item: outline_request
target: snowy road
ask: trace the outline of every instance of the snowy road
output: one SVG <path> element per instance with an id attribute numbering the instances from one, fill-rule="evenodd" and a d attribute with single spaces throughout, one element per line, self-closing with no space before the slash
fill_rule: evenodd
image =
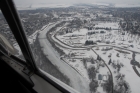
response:
<path id="1" fill-rule="evenodd" d="M 70 79 L 71 85 L 72 87 L 82 93 L 90 93 L 89 86 L 89 82 L 86 81 L 84 77 L 83 77 L 79 74 L 72 68 L 67 64 L 61 60 L 60 61 L 60 56 L 58 54 L 52 47 L 50 43 L 47 39 L 46 37 L 46 33 L 53 27 L 57 24 L 61 22 L 58 22 L 52 25 L 47 26 L 46 29 L 45 29 L 39 33 L 38 39 L 39 39 L 40 44 L 42 48 L 43 53 L 46 55 L 46 56 L 52 63 L 53 64 L 58 67 L 59 70 Z"/>

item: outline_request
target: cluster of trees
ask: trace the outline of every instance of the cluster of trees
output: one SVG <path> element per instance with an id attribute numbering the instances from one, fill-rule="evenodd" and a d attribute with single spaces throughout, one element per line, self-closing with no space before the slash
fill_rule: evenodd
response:
<path id="1" fill-rule="evenodd" d="M 96 43 L 91 40 L 86 40 L 85 43 L 85 45 L 89 45 L 98 44 Z"/>
<path id="2" fill-rule="evenodd" d="M 89 78 L 91 81 L 89 85 L 91 93 L 95 93 L 97 89 L 98 85 L 98 81 L 94 79 L 96 79 L 96 74 L 97 72 L 94 66 L 90 68 L 87 68 L 87 59 L 85 58 L 83 58 L 83 63 L 85 67 L 87 70 Z M 95 64 L 93 57 L 92 59 L 91 57 L 90 62 L 93 64 Z M 89 59 L 88 58 L 88 60 L 89 60 Z"/>
<path id="3" fill-rule="evenodd" d="M 89 35 L 95 34 L 95 32 L 88 32 L 88 36 Z"/>
<path id="4" fill-rule="evenodd" d="M 83 64 L 87 70 L 87 59 L 85 58 L 83 58 Z M 92 64 L 95 64 L 95 62 L 93 58 L 91 58 L 90 61 Z"/>
<path id="5" fill-rule="evenodd" d="M 111 26 L 110 28 L 108 27 L 95 27 L 96 30 L 101 29 L 107 30 L 111 30 Z"/>
<path id="6" fill-rule="evenodd" d="M 88 30 L 92 30 L 94 28 L 92 27 L 88 27 Z"/>
<path id="7" fill-rule="evenodd" d="M 88 68 L 88 74 L 91 81 L 89 85 L 91 93 L 95 93 L 97 89 L 98 85 L 98 81 L 96 79 L 95 81 L 96 75 L 96 70 L 94 66 L 90 68 Z"/>
<path id="8" fill-rule="evenodd" d="M 121 9 L 117 10 L 114 14 L 113 12 L 113 16 L 123 18 L 124 20 L 125 21 L 120 21 L 119 23 L 121 28 L 125 31 L 127 31 L 131 33 L 132 34 L 140 34 L 139 29 L 140 31 L 140 26 L 139 21 L 140 23 L 140 16 L 139 18 L 140 14 L 140 13 L 138 9 L 136 8 L 135 10 L 131 9 L 133 10 L 129 9 L 128 11 L 128 9 L 124 9 L 120 10 Z"/>
<path id="9" fill-rule="evenodd" d="M 95 93 L 97 89 L 98 85 L 98 81 L 96 80 L 92 80 L 94 81 L 91 81 L 89 85 L 91 93 Z"/>
<path id="10" fill-rule="evenodd" d="M 66 33 L 72 33 L 72 29 L 68 28 L 66 29 Z"/>
<path id="11" fill-rule="evenodd" d="M 124 74 L 120 74 L 120 73 L 116 76 L 117 80 L 117 83 L 114 88 L 114 93 L 130 93 L 130 90 L 129 85 L 124 79 L 125 75 Z"/>
<path id="12" fill-rule="evenodd" d="M 113 29 L 110 27 L 111 28 L 107 27 L 87 27 L 88 30 L 93 30 L 95 28 L 96 30 L 100 29 L 109 30 Z"/>
<path id="13" fill-rule="evenodd" d="M 45 25 L 48 24 L 48 23 L 53 21 L 53 15 L 50 13 L 52 12 L 46 9 L 40 9 L 38 10 L 20 10 L 19 13 L 22 20 L 21 20 L 23 24 L 23 26 L 27 35 L 29 35 L 33 33 L 34 31 L 39 30 Z"/>
<path id="14" fill-rule="evenodd" d="M 94 66 L 90 67 L 92 68 L 88 68 L 88 73 L 89 77 L 91 80 L 92 82 L 96 77 L 96 70 Z"/>
<path id="15" fill-rule="evenodd" d="M 114 69 L 117 69 L 118 73 L 120 71 L 121 67 L 125 66 L 121 63 L 117 62 L 117 64 L 113 59 L 113 63 L 111 60 L 111 58 L 108 63 L 109 66 L 111 64 Z"/>
<path id="16" fill-rule="evenodd" d="M 68 27 L 73 28 L 80 28 L 83 24 L 82 20 L 78 19 L 80 18 L 76 18 L 70 22 L 68 26 Z"/>

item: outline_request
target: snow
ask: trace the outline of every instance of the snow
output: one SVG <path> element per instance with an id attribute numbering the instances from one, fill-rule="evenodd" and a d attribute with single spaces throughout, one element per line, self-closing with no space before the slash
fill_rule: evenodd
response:
<path id="1" fill-rule="evenodd" d="M 68 53 L 73 53 L 77 56 L 73 57 L 65 58 L 63 59 L 67 61 L 66 62 L 79 71 L 79 74 L 80 72 L 82 76 L 85 77 L 88 82 L 89 82 L 89 79 L 87 71 L 84 66 L 83 63 L 82 59 L 85 58 L 91 58 L 92 57 L 94 59 L 98 58 L 97 57 L 97 55 L 90 50 L 91 51 L 83 50 L 75 50 L 67 51 L 66 49 L 62 49 L 65 50 L 63 51 L 67 53 L 68 56 Z M 90 67 L 92 64 L 89 62 L 87 62 L 87 67 Z M 76 60 L 74 61 L 76 62 L 72 62 L 72 59 Z"/>
<path id="2" fill-rule="evenodd" d="M 100 23 L 96 23 L 95 27 L 102 27 L 106 28 L 106 27 L 110 28 L 111 26 L 112 30 L 110 31 L 104 30 L 101 31 L 103 31 L 107 32 L 103 34 L 96 33 L 98 34 L 89 35 L 85 35 L 89 32 L 87 29 L 83 28 L 82 28 L 71 33 L 69 33 L 62 35 L 57 35 L 55 39 L 52 35 L 52 39 L 63 46 L 64 46 L 71 49 L 73 48 L 74 49 L 83 47 L 84 48 L 93 47 L 93 48 L 103 59 L 106 63 L 107 65 L 110 59 L 107 55 L 112 54 L 111 60 L 114 61 L 115 61 L 116 65 L 117 63 L 121 63 L 125 66 L 121 68 L 120 71 L 121 74 L 125 74 L 125 82 L 128 82 L 130 89 L 133 93 L 138 93 L 138 91 L 140 91 L 137 87 L 137 89 L 134 88 L 140 84 L 139 78 L 135 72 L 134 71 L 130 62 L 132 58 L 132 52 L 140 52 L 140 48 L 139 41 L 137 41 L 137 36 L 132 36 L 125 32 L 125 36 L 118 32 L 120 29 L 118 22 L 111 23 L 105 22 L 106 23 L 98 22 Z M 86 40 L 94 40 L 92 41 L 101 40 L 102 39 L 100 38 L 104 36 L 106 36 L 106 39 L 103 40 L 113 42 L 115 39 L 115 43 L 105 44 L 107 43 L 97 43 L 97 45 L 85 46 L 84 44 Z M 79 70 L 84 77 L 88 78 L 86 73 L 82 70 L 80 68 L 84 69 L 84 68 L 81 64 L 80 66 L 80 61 L 76 60 L 76 62 L 72 63 L 71 61 L 67 60 L 68 64 L 72 65 L 75 68 Z M 116 77 L 118 74 L 117 69 L 114 69 L 112 65 L 108 65 L 113 75 L 113 79 L 114 85 L 118 85 L 116 84 L 119 82 L 116 78 Z M 98 77 L 98 74 L 107 75 L 108 69 L 105 67 L 100 67 L 99 69 L 99 73 L 97 73 L 97 75 Z M 101 51 L 101 49 L 104 47 L 111 47 L 114 49 L 112 50 L 106 51 L 106 53 L 107 54 L 103 54 L 105 51 Z M 86 52 L 88 50 L 84 50 L 86 51 L 84 52 L 87 56 L 83 55 L 86 57 L 91 56 L 95 58 L 96 60 L 97 56 L 97 55 L 92 56 L 93 52 L 90 53 Z M 124 55 L 123 53 L 120 53 L 116 50 L 122 50 L 128 53 L 129 54 Z M 89 67 L 93 66 L 97 67 L 98 66 L 90 63 L 87 63 L 88 68 Z M 67 55 L 70 52 L 66 49 L 64 49 L 62 48 Z M 140 61 L 138 53 L 136 56 L 136 61 Z M 99 91 L 102 93 L 102 88 L 98 87 L 97 91 Z M 91 30 L 91 31 L 100 32 L 101 30 L 96 30 Z M 120 57 L 117 57 L 116 54 L 119 53 Z M 74 50 L 70 50 L 74 53 L 76 51 Z M 135 47 L 130 47 L 130 45 L 132 45 Z M 98 46 L 99 48 L 99 50 L 95 50 L 97 49 Z M 131 40 L 134 42 L 129 42 Z M 140 71 L 138 67 L 138 71 Z M 137 80 L 134 82 L 133 80 Z M 76 35 L 73 37 L 71 36 Z M 56 40 L 59 39 L 60 41 Z M 61 43 L 64 42 L 65 44 Z M 78 67 L 77 65 L 78 63 Z M 132 77 L 133 79 L 132 81 Z M 77 43 L 79 44 L 76 44 Z M 65 45 L 66 44 L 68 45 Z M 80 52 L 80 49 L 79 50 Z"/>
<path id="3" fill-rule="evenodd" d="M 74 57 L 64 58 L 68 64 L 69 64 L 76 69 L 77 69 L 78 73 L 79 72 L 89 83 L 90 81 L 88 77 L 87 71 L 84 66 L 82 61 L 82 58 L 91 58 L 92 57 L 95 61 L 97 58 L 97 56 L 93 51 L 89 50 L 74 50 L 70 49 L 70 50 L 59 47 L 62 49 L 63 49 L 63 50 L 68 56 L 69 53 L 73 53 L 77 56 Z M 99 73 L 97 73 L 97 75 L 98 77 L 98 74 L 107 75 L 107 73 L 110 71 L 106 68 L 108 67 L 100 67 L 99 69 Z M 92 64 L 90 63 L 92 62 L 87 62 L 87 68 L 89 68 L 93 66 L 94 66 L 96 69 L 99 64 L 98 63 Z M 105 91 L 103 92 L 103 89 L 101 88 L 97 88 L 97 91 L 101 93 L 105 93 L 107 93 Z M 75 62 L 72 62 L 72 59 L 75 59 Z M 102 62 L 101 62 L 99 63 L 104 63 Z M 98 78 L 95 79 L 98 80 Z M 102 81 L 100 82 L 105 82 L 103 81 Z M 80 57 L 81 59 L 79 59 Z M 101 87 L 100 85 L 99 87 Z"/>
<path id="4" fill-rule="evenodd" d="M 118 30 L 115 30 L 115 29 L 121 29 L 119 28 L 118 22 L 114 22 L 114 23 L 108 23 L 108 22 L 102 23 L 102 22 L 100 22 L 96 24 L 95 27 L 105 27 L 105 28 L 107 27 L 110 28 L 111 27 L 112 29 L 114 29 L 114 30 L 111 30 L 111 31 L 107 31 L 107 30 L 96 30 L 94 29 L 94 30 L 91 30 L 89 31 L 87 29 L 83 28 L 80 29 L 80 30 L 77 30 L 72 33 L 68 33 L 63 35 L 56 35 L 56 38 L 52 37 L 54 41 L 59 42 L 60 44 L 62 44 L 61 42 L 65 43 L 65 44 L 68 44 L 69 46 L 76 46 L 76 47 L 81 47 L 82 46 L 82 47 L 87 47 L 84 45 L 86 40 L 93 40 L 95 43 L 97 40 L 101 40 L 102 41 L 103 40 L 104 42 L 99 43 L 97 42 L 97 45 L 106 45 L 109 46 L 110 45 L 110 46 L 119 47 L 125 49 L 125 50 L 131 50 L 131 51 L 140 52 L 140 43 L 139 43 L 139 39 L 138 36 L 132 36 L 129 34 L 125 32 L 125 35 L 122 35 L 121 32 L 120 33 L 118 33 Z M 87 35 L 87 32 L 100 32 L 92 35 Z M 106 41 L 110 41 L 110 44 L 106 44 Z M 101 34 L 100 31 L 104 31 L 105 33 L 103 33 Z M 62 41 L 60 42 L 58 40 L 56 40 L 56 38 L 59 39 L 59 40 Z M 130 47 L 130 45 L 133 45 L 134 47 Z M 133 41 L 133 42 L 129 42 L 129 41 Z M 96 45 L 92 45 L 92 46 L 96 46 Z M 66 46 L 63 44 L 63 46 Z M 112 43 L 113 41 L 114 43 Z M 73 36 L 73 35 L 75 35 Z M 115 42 L 114 42 L 115 41 Z"/>
<path id="5" fill-rule="evenodd" d="M 123 66 L 120 70 L 120 74 L 121 73 L 125 75 L 125 80 L 128 82 L 131 89 L 132 93 L 139 93 L 140 89 L 139 88 L 135 88 L 140 85 L 140 81 L 138 76 L 137 75 L 134 71 L 131 64 L 130 65 L 131 58 L 132 60 L 132 55 L 131 51 L 126 51 L 130 53 L 131 54 L 126 54 L 126 58 L 123 53 L 120 53 L 115 50 L 116 49 L 117 49 L 119 48 L 114 48 L 114 49 L 106 52 L 106 55 L 102 53 L 104 52 L 102 51 L 101 50 L 103 47 L 99 47 L 100 50 L 96 50 L 95 50 L 101 57 L 101 59 L 102 57 L 105 61 L 107 65 L 110 59 L 108 56 L 111 52 L 112 56 L 111 57 L 112 62 L 113 60 L 117 63 L 118 60 L 120 62 L 118 63 L 123 63 L 124 67 Z M 113 72 L 118 70 L 116 69 L 115 69 L 110 65 L 108 65 L 111 70 L 111 71 L 113 75 L 114 84 L 116 84 L 116 81 L 117 83 L 115 76 L 118 74 Z M 117 57 L 116 54 L 119 53 L 120 57 Z M 136 57 L 136 60 L 138 60 L 140 59 Z"/>
<path id="6" fill-rule="evenodd" d="M 58 36 L 57 34 L 56 38 L 57 38 L 63 42 L 67 44 L 70 44 L 70 46 L 74 46 L 73 43 L 78 43 L 76 42 L 82 43 L 83 46 L 83 42 L 84 43 L 86 38 L 85 34 L 86 34 L 88 30 L 84 28 L 82 30 L 81 28 L 79 32 L 78 30 L 73 32 L 74 33 L 69 33 L 65 35 L 63 35 L 59 36 L 61 35 Z M 55 39 L 55 41 L 60 43 L 63 44 L 57 40 L 53 37 L 52 37 L 54 41 Z M 71 40 L 69 36 L 73 36 L 72 35 L 78 36 L 77 38 L 75 37 L 71 37 Z M 85 36 L 82 36 L 83 34 Z M 64 43 L 63 46 L 65 46 Z M 82 35 L 80 36 L 78 35 Z M 81 34 L 79 34 L 79 33 L 80 33 Z M 79 47 L 79 49 L 80 49 L 80 48 Z"/>
<path id="7" fill-rule="evenodd" d="M 75 62 L 71 62 L 72 59 L 65 59 L 68 64 L 69 64 L 77 70 L 87 81 L 88 83 L 89 81 L 89 79 L 87 71 L 84 66 L 82 60 L 76 59 L 75 58 Z"/>
<path id="8" fill-rule="evenodd" d="M 112 53 L 112 57 L 111 59 L 117 62 L 118 61 L 124 64 L 124 66 L 125 67 L 121 68 L 121 73 L 126 75 L 125 77 L 125 81 L 129 83 L 130 88 L 132 88 L 131 91 L 135 92 L 133 93 L 138 93 L 139 89 L 135 90 L 135 87 L 133 86 L 135 83 L 133 81 L 129 82 L 130 79 L 134 77 L 131 76 L 137 76 L 135 79 L 138 80 L 138 76 L 135 73 L 133 69 L 131 64 L 130 63 L 131 58 L 132 60 L 132 55 L 131 51 L 140 51 L 139 49 L 129 47 L 129 45 L 131 45 L 128 41 L 130 37 L 126 32 L 126 34 L 125 36 L 121 35 L 118 34 L 118 30 L 112 30 L 111 32 L 109 31 L 104 30 L 106 33 L 104 35 L 107 35 L 112 34 L 111 38 L 105 39 L 107 40 L 105 41 L 110 40 L 110 42 L 116 41 L 114 45 L 113 44 L 99 43 L 97 44 L 99 45 L 93 45 L 94 47 L 99 46 L 100 50 L 96 50 L 96 48 L 94 48 L 98 55 L 99 54 L 105 61 L 107 65 L 110 59 L 108 56 L 111 52 Z M 100 38 L 98 37 L 102 36 L 103 34 L 97 34 L 89 36 L 86 36 L 86 34 L 88 31 L 87 29 L 83 28 L 82 29 L 74 31 L 73 33 L 69 33 L 62 35 L 57 35 L 57 38 L 61 41 L 56 40 L 53 36 L 52 34 L 52 39 L 63 46 L 64 46 L 71 49 L 76 49 L 72 46 L 77 46 L 74 43 L 81 43 L 81 46 L 80 44 L 75 48 L 83 46 L 86 39 L 93 40 L 100 40 Z M 67 60 L 68 64 L 72 65 L 75 68 L 85 77 L 88 78 L 86 73 L 83 71 L 84 67 L 81 63 L 80 65 L 80 60 L 76 60 L 76 62 L 72 62 L 69 60 Z M 117 22 L 115 23 L 99 23 L 94 26 L 97 27 L 106 27 L 114 29 L 118 29 L 119 27 L 119 26 Z M 111 71 L 113 74 L 114 85 L 116 85 L 118 81 L 116 79 L 117 74 L 118 76 L 117 70 L 113 68 L 113 67 L 109 65 L 109 67 L 111 70 Z M 99 74 L 106 75 L 107 77 L 109 70 L 108 71 L 107 67 L 101 67 L 100 65 L 99 72 L 98 74 L 97 72 L 97 77 L 98 75 Z M 126 59 L 125 56 L 122 54 L 121 53 L 119 58 L 117 58 L 116 55 L 118 53 L 115 49 L 124 49 L 129 53 L 131 54 L 126 54 Z M 113 50 L 107 51 L 106 55 L 105 53 L 104 55 L 102 51 L 100 51 L 102 47 L 100 46 L 110 46 L 115 48 L 114 49 Z M 87 55 L 84 57 L 88 57 L 88 55 L 94 57 L 95 60 L 97 57 L 97 55 L 92 56 L 93 52 L 89 53 L 85 51 L 87 51 L 86 49 L 83 53 L 84 53 Z M 94 65 L 88 62 L 88 64 L 87 62 L 88 67 L 93 66 L 97 67 L 97 65 Z M 103 93 L 102 90 L 103 92 L 102 88 L 98 87 L 97 90 L 98 91 L 102 93 Z M 69 52 L 67 49 L 63 49 L 65 53 L 66 51 L 67 55 Z M 138 42 L 133 42 L 133 44 L 138 46 L 137 43 Z M 71 37 L 71 39 L 68 37 L 74 35 L 77 37 Z M 87 48 L 90 46 L 85 46 L 83 48 Z M 124 38 L 124 41 L 121 41 L 122 38 Z M 101 31 L 99 30 L 92 30 L 95 31 Z M 73 54 L 75 50 L 72 50 Z M 140 84 L 138 81 L 136 84 Z M 124 74 L 127 73 L 128 73 L 128 75 Z M 64 42 L 65 44 L 61 43 Z M 64 45 L 67 44 L 69 45 Z M 72 43 L 70 43 L 71 41 Z M 125 47 L 127 48 L 124 48 Z"/>
<path id="9" fill-rule="evenodd" d="M 54 24 L 49 26 L 45 29 L 39 33 L 39 37 L 38 38 L 43 51 L 46 56 L 52 63 L 53 64 L 57 66 L 61 72 L 69 78 L 71 83 L 72 87 L 80 92 L 86 93 L 90 93 L 89 88 L 89 83 L 84 79 L 86 78 L 84 78 L 80 75 L 72 68 L 66 63 L 60 59 L 60 57 L 52 47 L 48 40 L 46 39 L 44 38 L 46 38 L 46 34 L 49 30 L 51 28 L 57 24 L 61 22 L 58 22 Z M 40 39 L 43 38 L 45 39 Z"/>

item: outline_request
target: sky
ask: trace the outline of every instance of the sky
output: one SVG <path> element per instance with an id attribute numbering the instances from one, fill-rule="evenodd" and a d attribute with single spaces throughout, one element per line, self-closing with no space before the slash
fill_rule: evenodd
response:
<path id="1" fill-rule="evenodd" d="M 129 4 L 140 4 L 140 0 L 14 0 L 16 5 L 23 5 L 38 4 L 53 4 L 51 3 L 56 4 L 74 4 L 77 3 L 75 4 L 80 3 L 113 3 L 126 4 L 126 3 Z"/>

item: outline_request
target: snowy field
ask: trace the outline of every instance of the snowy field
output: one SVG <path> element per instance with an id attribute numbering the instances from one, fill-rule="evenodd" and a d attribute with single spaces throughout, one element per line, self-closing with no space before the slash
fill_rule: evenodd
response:
<path id="1" fill-rule="evenodd" d="M 91 50 L 76 50 L 68 49 L 70 50 L 62 48 L 60 49 L 63 49 L 66 54 L 63 58 L 65 61 L 66 62 L 75 69 L 84 77 L 87 82 L 90 82 L 89 76 L 87 70 L 89 69 L 87 68 L 95 67 L 96 70 L 97 68 L 98 73 L 96 75 L 96 79 L 98 82 L 99 87 L 98 87 L 96 92 L 105 93 L 107 92 L 103 91 L 103 87 L 101 87 L 101 84 L 105 82 L 102 80 L 98 80 L 98 75 L 100 74 L 106 76 L 108 75 L 109 71 L 106 66 L 103 67 L 98 65 L 103 64 L 105 64 L 101 61 L 98 61 L 97 59 L 97 55 Z M 92 59 L 96 62 L 94 64 L 89 61 L 85 62 L 87 63 L 87 67 L 86 69 L 83 63 L 83 58 L 87 59 L 90 58 L 94 58 Z M 71 55 L 74 54 L 74 56 Z"/>
<path id="2" fill-rule="evenodd" d="M 118 24 L 117 22 L 115 23 L 98 23 L 98 24 L 94 26 L 97 27 L 101 27 L 106 28 L 106 27 L 110 28 L 110 26 L 112 30 L 107 30 L 103 29 L 103 30 L 98 29 L 97 31 L 97 29 L 89 30 L 85 28 L 80 28 L 82 29 L 74 31 L 71 33 L 67 33 L 63 35 L 56 35 L 57 40 L 58 39 L 62 42 L 70 46 L 76 46 L 76 47 L 78 46 L 82 47 L 80 46 L 85 46 L 85 44 L 86 40 L 90 40 L 97 43 L 97 45 L 110 45 L 123 48 L 126 49 L 128 49 L 134 51 L 140 52 L 140 39 L 139 37 L 134 35 L 130 35 L 130 34 L 126 32 L 122 33 L 120 30 L 116 30 L 116 29 L 120 29 Z M 95 32 L 95 34 L 89 35 L 86 34 L 89 32 Z M 101 33 L 99 32 L 103 31 L 106 33 Z M 58 42 L 60 43 L 59 40 Z"/>
<path id="3" fill-rule="evenodd" d="M 117 48 L 113 48 L 112 50 L 106 51 L 102 51 L 102 49 L 106 49 L 106 47 L 99 47 L 99 50 L 98 50 L 95 48 L 97 47 L 93 48 L 101 57 L 102 58 L 105 60 L 106 64 L 108 64 L 108 65 L 112 72 L 113 76 L 114 83 L 116 86 L 119 81 L 116 79 L 116 76 L 120 73 L 125 75 L 124 80 L 126 83 L 127 81 L 129 85 L 128 85 L 130 89 L 132 92 L 133 93 L 139 93 L 140 89 L 136 86 L 139 86 L 140 84 L 140 80 L 139 80 L 140 78 L 139 77 L 134 71 L 131 64 L 130 63 L 131 59 L 132 61 L 132 52 L 128 51 L 125 51 L 129 53 L 127 54 L 121 53 L 115 50 L 120 50 Z M 109 66 L 108 62 L 109 63 L 110 58 L 114 64 L 122 64 L 125 66 L 121 67 L 121 68 L 119 72 L 117 72 L 117 68 L 116 70 L 111 64 Z M 136 59 L 136 61 L 139 61 L 139 58 L 137 54 Z M 119 53 L 119 57 L 115 56 L 118 54 L 116 53 Z M 107 57 L 110 55 L 111 55 L 111 57 Z M 139 69 L 138 67 L 137 69 Z M 139 71 L 140 73 L 140 70 Z"/>
<path id="4" fill-rule="evenodd" d="M 87 40 L 91 40 L 98 43 L 96 44 L 98 45 L 89 45 L 91 46 L 90 47 L 94 46 L 93 48 L 97 53 L 106 63 L 110 69 L 113 75 L 113 80 L 115 89 L 119 89 L 119 83 L 123 81 L 125 85 L 129 88 L 127 89 L 123 87 L 123 90 L 126 91 L 126 90 L 130 93 L 137 93 L 140 91 L 138 87 L 136 90 L 136 87 L 140 84 L 139 77 L 135 72 L 130 62 L 132 59 L 132 52 L 140 52 L 140 40 L 138 36 L 132 35 L 126 32 L 121 32 L 121 30 L 119 27 L 118 23 L 117 22 L 115 23 L 99 23 L 95 25 L 95 27 L 102 28 L 111 28 L 111 30 L 102 30 L 96 29 L 90 30 L 90 32 L 96 32 L 96 33 L 91 35 L 87 35 L 88 31 L 89 33 L 89 30 L 85 28 L 83 28 L 79 30 L 74 31 L 71 33 L 67 33 L 63 35 L 56 35 L 56 38 L 53 37 L 53 40 L 59 43 L 68 47 L 81 47 L 83 46 L 88 48 L 89 46 L 85 46 L 85 41 Z M 69 57 L 70 58 L 65 58 L 66 62 L 76 69 L 88 80 L 88 75 L 86 70 L 81 59 L 77 59 L 80 57 L 79 56 L 77 56 L 73 58 Z M 77 55 L 80 55 L 82 58 L 87 57 L 92 57 L 95 59 L 97 59 L 97 55 L 92 52 L 90 53 L 89 51 L 85 50 L 82 52 L 85 54 L 84 56 L 77 53 L 81 50 L 77 52 L 75 50 L 71 50 L 69 51 L 65 49 L 62 48 L 67 55 L 72 52 L 73 53 Z M 108 69 L 104 67 L 104 68 L 100 66 L 99 71 L 96 76 L 100 75 L 98 74 L 107 75 Z M 87 65 L 88 67 L 93 66 L 98 67 L 98 65 L 92 64 L 90 63 L 92 62 L 87 62 Z M 99 86 L 96 90 L 100 92 L 103 93 L 105 92 L 101 89 L 103 88 Z M 139 62 L 139 54 L 136 54 L 135 60 Z M 123 79 L 117 78 L 119 75 L 123 76 Z M 110 58 L 113 63 L 113 65 L 108 63 L 110 60 Z M 140 70 L 136 65 L 136 68 L 140 74 Z M 118 64 L 121 66 L 120 69 L 117 68 Z M 104 31 L 106 33 L 100 33 L 100 31 Z M 59 39 L 61 41 L 59 41 L 55 39 Z M 96 42 L 100 40 L 102 42 Z M 114 69 L 114 63 L 116 67 Z M 110 43 L 105 43 L 108 41 Z M 123 48 L 123 52 L 121 52 L 122 50 Z M 108 49 L 105 51 L 103 50 Z M 120 55 L 119 56 L 119 57 L 116 56 Z M 97 80 L 99 79 L 97 78 L 96 78 Z M 107 57 L 110 56 L 112 57 Z M 102 85 L 102 80 L 101 83 Z"/>

